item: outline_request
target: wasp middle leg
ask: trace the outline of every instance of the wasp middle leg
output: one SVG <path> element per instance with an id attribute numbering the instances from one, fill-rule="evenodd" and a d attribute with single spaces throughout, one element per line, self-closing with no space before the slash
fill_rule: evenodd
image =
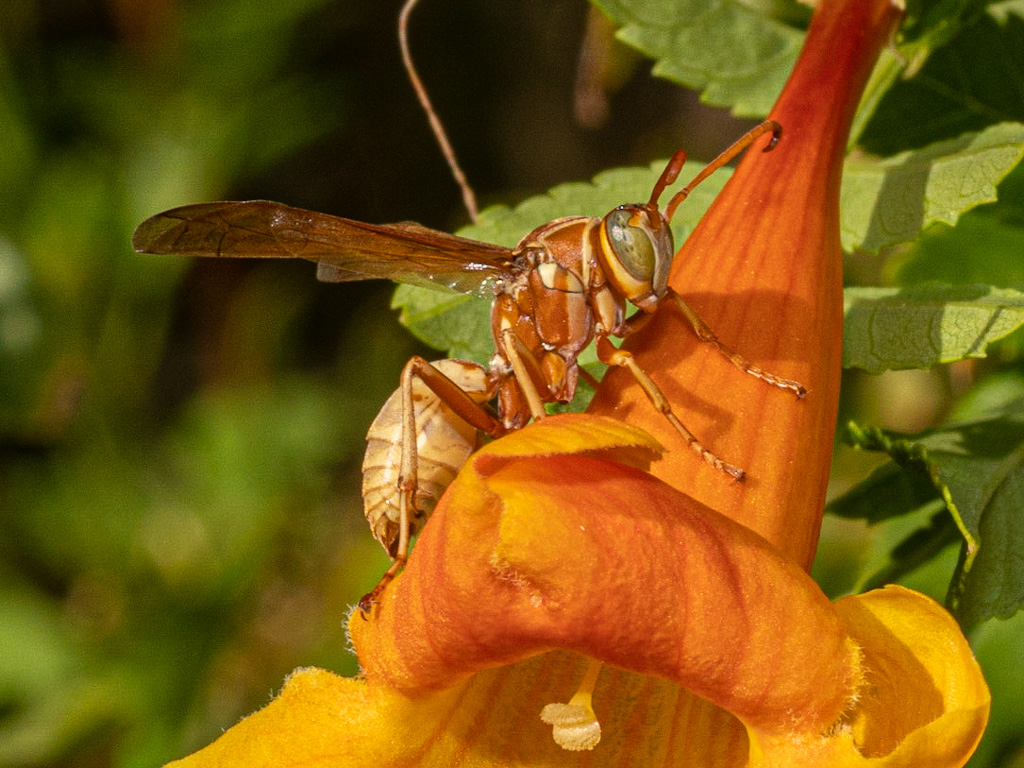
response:
<path id="1" fill-rule="evenodd" d="M 658 386 L 636 361 L 633 355 L 629 351 L 617 348 L 604 335 L 597 338 L 597 351 L 599 359 L 606 364 L 625 368 L 632 374 L 652 404 L 669 422 L 692 449 L 707 463 L 737 480 L 743 480 L 745 474 L 743 470 L 721 459 L 709 450 L 692 434 L 675 414 L 669 401 Z"/>

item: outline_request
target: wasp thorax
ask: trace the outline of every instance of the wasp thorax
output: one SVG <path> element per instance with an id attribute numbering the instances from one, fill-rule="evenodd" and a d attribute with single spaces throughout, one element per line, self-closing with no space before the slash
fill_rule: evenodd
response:
<path id="1" fill-rule="evenodd" d="M 539 265 L 529 276 L 529 285 L 533 308 L 533 319 L 537 336 L 545 346 L 575 355 L 592 340 L 593 317 L 583 283 L 575 273 L 554 262 L 546 262 Z"/>
<path id="2" fill-rule="evenodd" d="M 600 230 L 601 244 L 599 255 L 607 279 L 622 296 L 641 307 L 654 304 L 665 292 L 674 247 L 670 228 L 657 210 L 641 205 L 624 205 L 612 211 L 604 217 Z"/>

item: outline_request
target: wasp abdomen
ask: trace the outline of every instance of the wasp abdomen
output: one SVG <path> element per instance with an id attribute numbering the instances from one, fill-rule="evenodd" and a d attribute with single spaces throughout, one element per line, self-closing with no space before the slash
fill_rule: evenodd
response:
<path id="1" fill-rule="evenodd" d="M 410 537 L 420 531 L 446 489 L 478 445 L 479 431 L 462 419 L 420 380 L 412 380 L 412 405 L 416 434 L 416 488 L 409 517 Z M 402 393 L 400 388 L 389 397 L 368 430 L 367 447 L 363 465 L 363 483 L 364 513 L 374 535 L 393 559 L 396 555 L 400 530 L 400 490 L 403 447 Z M 475 363 L 462 360 L 441 360 L 431 364 L 471 396 L 479 395 L 479 402 L 484 402 L 491 396 L 486 369 Z"/>

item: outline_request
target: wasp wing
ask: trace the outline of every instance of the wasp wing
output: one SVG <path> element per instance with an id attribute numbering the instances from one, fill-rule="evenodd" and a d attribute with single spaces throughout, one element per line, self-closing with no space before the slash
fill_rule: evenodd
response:
<path id="1" fill-rule="evenodd" d="M 410 223 L 375 225 L 265 201 L 199 203 L 165 211 L 141 223 L 131 238 L 135 252 L 210 257 L 256 258 L 301 258 L 319 263 L 318 278 L 330 282 L 372 279 L 384 279 L 434 287 L 443 286 L 463 293 L 480 293 L 488 284 L 508 276 L 512 257 L 510 249 L 448 234 Z"/>

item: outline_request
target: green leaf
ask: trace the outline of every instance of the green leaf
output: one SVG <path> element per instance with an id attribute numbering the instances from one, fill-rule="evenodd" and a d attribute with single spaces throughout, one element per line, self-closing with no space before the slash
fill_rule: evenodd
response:
<path id="1" fill-rule="evenodd" d="M 1024 324 L 1024 293 L 982 285 L 952 286 L 937 283 L 903 288 L 884 288 L 862 287 L 847 288 L 844 293 L 845 312 L 843 365 L 877 373 L 888 370 L 929 367 L 970 357 L 984 357 L 986 348 L 990 343 L 1007 335 Z"/>
<path id="2" fill-rule="evenodd" d="M 939 498 L 938 491 L 927 474 L 903 471 L 897 463 L 887 462 L 874 469 L 868 477 L 829 503 L 826 512 L 845 519 L 861 519 L 873 525 L 907 514 Z M 849 428 L 857 447 L 872 449 L 855 425 L 851 424 Z"/>
<path id="3" fill-rule="evenodd" d="M 1024 1 L 1020 0 L 998 0 L 989 4 L 986 10 L 991 17 L 1001 24 L 1005 24 L 1010 20 L 1010 16 L 1014 14 L 1024 18 Z"/>
<path id="4" fill-rule="evenodd" d="M 715 105 L 729 107 L 737 116 L 760 117 L 767 114 L 792 69 L 803 41 L 804 33 L 756 10 L 754 5 L 733 0 L 689 0 L 668 4 L 660 0 L 594 0 L 595 4 L 621 27 L 617 37 L 655 60 L 654 74 L 702 91 L 702 100 Z M 795 16 L 805 13 L 790 5 L 788 10 Z"/>
<path id="5" fill-rule="evenodd" d="M 862 592 L 898 582 L 910 587 L 913 583 L 933 585 L 948 583 L 949 574 L 956 565 L 949 563 L 948 550 L 963 540 L 930 477 L 926 473 L 903 468 L 891 460 L 878 467 L 870 477 L 830 503 L 825 511 L 835 516 L 853 520 L 863 520 L 870 526 L 879 526 L 871 535 L 861 537 L 863 544 L 859 551 L 858 576 L 845 591 Z M 857 428 L 851 424 L 851 432 L 858 434 Z"/>
<path id="6" fill-rule="evenodd" d="M 844 167 L 841 196 L 842 225 L 841 230 L 842 247 L 848 251 L 858 248 L 876 252 L 885 247 L 915 239 L 923 229 L 936 222 L 955 224 L 963 212 L 982 204 L 996 200 L 996 185 L 1024 158 L 1024 125 L 1017 123 L 1002 123 L 981 131 L 882 159 L 860 156 L 848 157 Z"/>
<path id="7" fill-rule="evenodd" d="M 485 365 L 494 352 L 489 323 L 490 301 L 484 298 L 404 285 L 396 288 L 391 307 L 400 310 L 399 319 L 415 336 L 428 345 L 446 352 L 447 357 L 472 360 Z"/>
<path id="8" fill-rule="evenodd" d="M 935 280 L 952 283 L 986 283 L 1002 286 L 1024 285 L 1024 215 L 1024 164 L 1019 164 L 999 185 L 997 202 L 984 205 L 967 212 L 954 227 L 936 225 L 928 230 L 902 255 L 895 271 L 895 281 L 902 284 L 912 284 Z"/>
<path id="9" fill-rule="evenodd" d="M 962 554 L 948 592 L 947 603 L 965 626 L 993 617 L 1007 618 L 1024 606 L 1024 458 L 1024 400 L 1016 400 L 983 419 L 953 424 L 914 435 L 900 435 L 850 425 L 850 438 L 858 448 L 889 453 L 896 464 L 914 476 L 918 486 L 925 477 L 933 483 L 963 537 Z M 934 551 L 943 535 L 941 526 L 934 526 L 933 534 L 918 534 L 917 547 L 925 540 Z"/>
<path id="10" fill-rule="evenodd" d="M 512 247 L 535 228 L 560 217 L 576 215 L 601 216 L 621 204 L 647 200 L 667 161 L 657 161 L 647 168 L 624 168 L 602 172 L 590 183 L 575 182 L 557 186 L 545 194 L 529 198 L 514 208 L 494 207 L 482 212 L 477 223 L 459 231 L 461 236 Z M 466 358 L 485 363 L 494 352 L 489 325 L 490 300 L 480 298 L 401 285 L 396 291 L 393 306 L 401 310 L 401 319 L 416 336 L 431 346 L 447 351 L 448 356 Z M 682 243 L 722 188 L 730 173 L 729 169 L 723 169 L 697 187 L 675 214 L 672 227 L 676 243 Z M 597 358 L 589 351 L 579 359 L 585 364 Z M 701 168 L 695 167 L 689 170 L 695 176 Z"/>
<path id="11" fill-rule="evenodd" d="M 459 235 L 509 246 L 513 246 L 533 229 L 556 218 L 575 215 L 602 216 L 619 205 L 646 201 L 650 197 L 651 191 L 667 164 L 666 159 L 652 162 L 647 168 L 630 167 L 607 170 L 599 174 L 590 182 L 572 182 L 556 186 L 546 193 L 529 198 L 513 208 L 499 206 L 484 211 L 477 223 L 459 231 Z M 700 219 L 721 190 L 732 171 L 724 167 L 698 186 L 674 215 L 672 229 L 677 243 L 681 243 Z M 696 176 L 702 169 L 702 165 L 687 165 L 679 179 Z M 672 193 L 671 189 L 663 194 L 663 203 Z"/>
<path id="12" fill-rule="evenodd" d="M 1006 121 L 1024 122 L 1024 19 L 1012 12 L 978 15 L 968 2 L 962 12 L 954 8 L 928 19 L 929 28 L 914 43 L 900 48 L 902 56 L 910 61 L 909 71 L 913 73 L 925 56 L 928 61 L 909 79 L 896 83 L 888 92 L 861 137 L 863 146 L 877 155 L 890 155 L 910 147 L 918 147 Z M 964 17 L 972 22 L 961 28 Z"/>
<path id="13" fill-rule="evenodd" d="M 907 580 L 910 575 L 931 563 L 950 546 L 963 540 L 952 518 L 944 509 L 936 513 L 931 513 L 932 504 L 921 509 L 929 515 L 925 524 L 915 528 L 894 546 L 886 552 L 879 565 L 869 572 L 858 584 L 857 591 L 867 591 L 903 580 Z"/>

